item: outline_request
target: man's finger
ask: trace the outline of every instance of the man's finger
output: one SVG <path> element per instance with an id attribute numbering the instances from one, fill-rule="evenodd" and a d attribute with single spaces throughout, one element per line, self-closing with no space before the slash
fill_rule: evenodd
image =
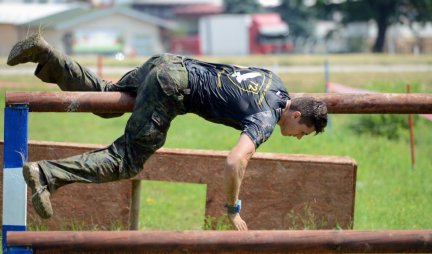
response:
<path id="1" fill-rule="evenodd" d="M 247 225 L 244 221 L 243 223 L 243 230 L 246 231 L 248 230 Z"/>
<path id="2" fill-rule="evenodd" d="M 247 226 L 245 222 L 243 221 L 241 222 L 240 222 L 238 226 L 239 226 L 238 229 L 238 230 L 242 231 L 246 231 L 247 230 Z"/>

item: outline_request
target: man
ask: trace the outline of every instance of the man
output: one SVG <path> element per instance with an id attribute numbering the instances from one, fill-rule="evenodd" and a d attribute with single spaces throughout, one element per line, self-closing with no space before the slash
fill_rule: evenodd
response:
<path id="1" fill-rule="evenodd" d="M 280 126 L 282 135 L 300 138 L 313 132 L 319 133 L 323 131 L 327 123 L 327 108 L 323 102 L 310 97 L 291 99 L 280 78 L 270 71 L 258 68 L 250 68 L 203 62 L 190 58 L 169 54 L 154 56 L 141 66 L 127 73 L 115 84 L 101 80 L 84 67 L 56 50 L 45 41 L 39 33 L 17 43 L 12 49 L 7 62 L 11 66 L 28 62 L 38 63 L 34 74 L 44 82 L 55 83 L 64 91 L 124 91 L 136 93 L 136 100 L 132 114 L 127 123 L 124 134 L 107 147 L 102 149 L 60 160 L 46 160 L 24 164 L 23 170 L 24 179 L 33 192 L 32 200 L 34 208 L 42 218 L 49 218 L 53 213 L 50 201 L 50 195 L 59 188 L 72 182 L 99 183 L 135 177 L 143 168 L 144 162 L 158 149 L 164 144 L 170 123 L 176 116 L 190 112 L 195 113 L 212 122 L 228 125 L 242 131 L 239 139 L 227 157 L 224 172 L 224 182 L 228 217 L 234 227 L 239 230 L 247 230 L 247 226 L 240 216 L 238 200 L 241 183 L 249 160 L 259 146 L 269 138 L 276 125 Z M 101 117 L 113 117 L 118 115 L 105 115 Z"/>

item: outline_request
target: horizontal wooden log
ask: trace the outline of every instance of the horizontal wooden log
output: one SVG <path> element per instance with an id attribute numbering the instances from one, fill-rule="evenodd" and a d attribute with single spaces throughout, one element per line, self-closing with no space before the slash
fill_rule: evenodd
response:
<path id="1" fill-rule="evenodd" d="M 385 93 L 363 94 L 338 94 L 334 93 L 320 94 L 314 94 L 298 93 L 293 95 L 293 97 L 310 96 L 322 99 L 326 104 L 330 113 L 345 114 L 384 114 L 388 113 L 395 114 L 406 114 L 410 113 L 415 114 L 428 114 L 432 113 L 432 94 L 423 94 L 419 93 L 415 94 L 393 94 Z"/>
<path id="2" fill-rule="evenodd" d="M 75 253 L 80 252 L 103 253 L 153 253 L 194 253 L 198 252 L 225 253 L 249 253 L 254 252 L 269 253 L 396 253 L 410 252 L 408 253 L 432 252 L 432 230 L 400 230 L 378 231 L 344 231 L 340 230 L 280 231 L 248 231 L 244 232 L 234 231 L 118 231 L 79 232 L 73 231 L 8 232 L 7 241 L 9 246 L 28 246 L 38 253 Z"/>
<path id="3" fill-rule="evenodd" d="M 35 112 L 83 112 L 108 113 L 131 112 L 134 104 L 134 95 L 129 93 L 111 92 L 10 92 L 6 92 L 6 105 L 21 104 L 29 104 L 30 111 Z M 379 93 L 369 94 L 347 94 L 317 93 L 313 94 L 299 93 L 294 93 L 291 97 L 312 96 L 324 100 L 328 107 L 329 113 L 346 114 L 383 113 L 401 114 L 414 113 L 428 114 L 432 113 L 432 94 L 383 94 Z"/>
<path id="4" fill-rule="evenodd" d="M 30 112 L 82 112 L 105 113 L 114 113 L 131 112 L 133 108 L 135 100 L 135 95 L 130 93 L 112 92 L 33 92 L 6 92 L 6 105 L 21 104 L 28 104 Z"/>

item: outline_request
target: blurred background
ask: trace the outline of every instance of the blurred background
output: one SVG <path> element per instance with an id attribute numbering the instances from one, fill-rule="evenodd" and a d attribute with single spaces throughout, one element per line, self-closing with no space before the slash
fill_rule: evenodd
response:
<path id="1" fill-rule="evenodd" d="M 132 68 L 141 65 L 153 54 L 168 52 L 193 56 L 207 61 L 269 68 L 280 77 L 290 92 L 341 92 L 360 93 L 369 92 L 406 93 L 408 88 L 415 93 L 432 93 L 432 0 L 196 0 L 105 0 L 83 1 L 61 0 L 0 0 L 0 104 L 4 104 L 4 92 L 16 90 L 24 91 L 59 91 L 57 86 L 44 84 L 33 75 L 35 65 L 31 63 L 14 67 L 6 66 L 7 55 L 16 42 L 35 32 L 42 32 L 46 40 L 59 50 L 68 54 L 106 80 L 115 81 Z M 325 134 L 299 140 L 283 138 L 277 130 L 258 152 L 291 153 L 349 156 L 358 162 L 354 229 L 432 229 L 432 221 L 428 215 L 432 214 L 432 157 L 431 115 L 414 115 L 414 123 L 409 124 L 409 115 L 370 115 L 332 115 Z M 206 186 L 187 187 L 183 184 L 146 182 L 143 186 L 140 229 L 192 229 L 203 228 Z M 113 119 L 103 119 L 91 114 L 69 114 L 38 113 L 29 115 L 29 139 L 33 140 L 109 144 L 123 133 L 129 114 Z M 191 113 L 173 120 L 165 147 L 219 150 L 230 150 L 238 139 L 239 131 L 209 123 Z M 32 223 L 33 228 L 42 228 L 39 224 Z M 305 224 L 299 228 L 314 228 Z"/>
<path id="2" fill-rule="evenodd" d="M 32 33 L 41 30 L 47 40 L 58 49 L 72 55 L 95 54 L 114 55 L 118 58 L 149 55 L 165 52 L 192 55 L 235 55 L 297 53 L 343 53 L 374 52 L 419 54 L 432 52 L 432 30 L 431 21 L 432 0 L 381 0 L 377 1 L 367 0 L 230 0 L 90 0 L 86 1 L 70 0 L 0 0 L 0 56 L 6 56 L 14 43 Z"/>

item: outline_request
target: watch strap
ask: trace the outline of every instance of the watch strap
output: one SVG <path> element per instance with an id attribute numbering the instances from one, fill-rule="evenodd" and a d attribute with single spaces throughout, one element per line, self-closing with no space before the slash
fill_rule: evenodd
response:
<path id="1" fill-rule="evenodd" d="M 235 206 L 227 205 L 224 206 L 227 208 L 227 213 L 233 214 L 240 213 L 241 209 L 241 200 L 239 200 L 237 201 Z"/>

